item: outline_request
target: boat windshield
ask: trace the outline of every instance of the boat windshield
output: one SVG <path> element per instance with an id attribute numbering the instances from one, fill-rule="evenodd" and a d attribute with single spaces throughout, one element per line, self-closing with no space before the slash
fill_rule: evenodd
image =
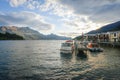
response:
<path id="1" fill-rule="evenodd" d="M 70 47 L 72 45 L 69 43 L 62 43 L 62 46 L 66 47 Z"/>

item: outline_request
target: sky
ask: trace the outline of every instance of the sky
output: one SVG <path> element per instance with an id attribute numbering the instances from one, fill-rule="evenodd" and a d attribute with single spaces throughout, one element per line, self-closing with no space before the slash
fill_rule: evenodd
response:
<path id="1" fill-rule="evenodd" d="M 120 20 L 120 0 L 0 0 L 0 25 L 11 26 L 25 27 L 29 27 L 40 32 L 41 33 L 45 34 L 49 34 L 53 33 L 59 35 L 73 37 L 75 37 L 82 34 L 82 33 L 86 33 L 92 30 L 98 29 L 99 28 L 103 26 L 111 23 L 116 22 Z"/>

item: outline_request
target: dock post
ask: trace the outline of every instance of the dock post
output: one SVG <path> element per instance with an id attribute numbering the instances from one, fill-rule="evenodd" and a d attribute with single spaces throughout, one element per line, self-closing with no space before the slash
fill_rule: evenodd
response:
<path id="1" fill-rule="evenodd" d="M 74 40 L 74 46 L 75 50 L 74 48 L 75 52 L 75 55 L 77 55 L 78 51 L 78 45 L 76 40 Z"/>

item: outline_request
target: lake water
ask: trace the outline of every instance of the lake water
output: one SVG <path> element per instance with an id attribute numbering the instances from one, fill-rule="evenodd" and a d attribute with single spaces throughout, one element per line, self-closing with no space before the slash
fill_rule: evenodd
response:
<path id="1" fill-rule="evenodd" d="M 0 80 L 54 80 L 61 80 L 65 79 L 68 80 L 120 80 L 120 49 L 104 47 L 104 52 L 98 53 L 93 53 L 87 52 L 86 57 L 75 56 L 74 54 L 70 55 L 66 55 L 60 54 L 60 49 L 59 51 L 62 42 L 64 42 L 65 41 L 53 40 L 30 40 L 32 41 L 27 40 L 25 41 L 0 41 Z"/>

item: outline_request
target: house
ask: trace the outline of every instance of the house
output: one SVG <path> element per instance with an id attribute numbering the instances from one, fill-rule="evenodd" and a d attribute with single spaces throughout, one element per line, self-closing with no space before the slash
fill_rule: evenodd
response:
<path id="1" fill-rule="evenodd" d="M 109 33 L 108 32 L 106 33 L 98 33 L 97 36 L 98 42 L 109 42 Z"/>
<path id="2" fill-rule="evenodd" d="M 114 32 L 108 32 L 110 33 L 109 38 L 110 36 L 110 42 L 116 42 L 120 41 L 120 31 L 116 31 Z"/>
<path id="3" fill-rule="evenodd" d="M 89 41 L 93 41 L 97 42 L 98 38 L 97 39 L 97 34 L 87 34 L 86 39 Z"/>
<path id="4" fill-rule="evenodd" d="M 110 42 L 115 43 L 119 44 L 116 42 L 120 42 L 120 31 L 113 31 L 111 32 L 98 33 L 94 34 L 85 34 L 83 38 L 84 40 L 89 41 L 97 42 L 104 43 L 112 43 Z"/>

